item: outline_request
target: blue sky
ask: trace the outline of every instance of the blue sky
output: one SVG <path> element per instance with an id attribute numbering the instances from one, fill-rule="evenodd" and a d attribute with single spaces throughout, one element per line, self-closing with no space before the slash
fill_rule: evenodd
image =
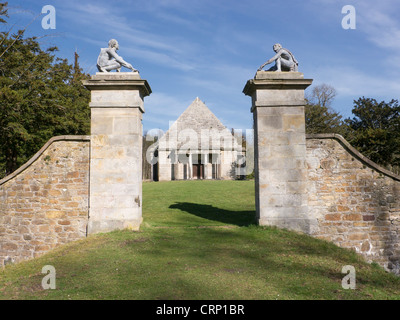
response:
<path id="1" fill-rule="evenodd" d="M 26 35 L 46 36 L 40 39 L 43 48 L 55 45 L 59 47 L 58 55 L 72 62 L 75 49 L 80 56 L 80 64 L 84 71 L 91 74 L 96 72 L 96 61 L 101 47 L 105 47 L 111 38 L 118 39 L 120 46 L 119 54 L 132 64 L 149 83 L 153 92 L 145 101 L 146 112 L 143 118 L 144 130 L 159 128 L 165 131 L 189 105 L 198 96 L 228 128 L 247 129 L 252 128 L 251 99 L 242 93 L 247 80 L 253 78 L 257 68 L 273 55 L 272 46 L 277 42 L 292 51 L 299 63 L 299 71 L 304 73 L 305 78 L 314 79 L 313 86 L 324 83 L 332 85 L 338 93 L 332 107 L 346 118 L 351 116 L 352 102 L 362 96 L 388 101 L 399 98 L 400 88 L 400 2 L 396 0 L 364 1 L 316 0 L 288 0 L 284 1 L 266 0 L 238 1 L 211 0 L 79 1 L 34 0 L 9 1 L 10 24 L 15 24 L 15 29 L 22 28 L 30 22 Z M 42 15 L 32 22 L 31 20 L 41 12 L 43 5 L 53 5 L 56 10 L 56 29 L 42 30 Z M 346 5 L 353 5 L 356 10 L 356 29 L 342 29 L 342 8 Z"/>

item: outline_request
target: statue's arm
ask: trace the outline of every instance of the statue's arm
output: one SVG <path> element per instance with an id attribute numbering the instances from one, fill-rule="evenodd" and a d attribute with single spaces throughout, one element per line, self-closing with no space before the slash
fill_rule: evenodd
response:
<path id="1" fill-rule="evenodd" d="M 282 54 L 282 50 L 279 50 L 274 56 L 262 65 L 260 67 L 258 70 L 259 71 L 261 70 L 267 65 L 278 59 L 281 55 Z"/>
<path id="2" fill-rule="evenodd" d="M 115 50 L 110 50 L 108 51 L 111 56 L 117 61 L 122 64 L 126 64 L 126 63 L 121 56 L 118 55 Z"/>
<path id="3" fill-rule="evenodd" d="M 117 54 L 115 50 L 109 50 L 110 55 L 118 62 L 123 66 L 127 68 L 133 70 L 131 71 L 136 71 L 138 70 L 134 69 L 132 65 L 124 60 L 122 57 Z"/>

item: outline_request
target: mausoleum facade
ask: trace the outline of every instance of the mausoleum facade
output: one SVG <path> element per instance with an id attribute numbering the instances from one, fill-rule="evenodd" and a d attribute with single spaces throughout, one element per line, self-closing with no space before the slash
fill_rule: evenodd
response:
<path id="1" fill-rule="evenodd" d="M 222 124 L 221 122 L 199 98 L 196 98 L 171 126 L 167 132 L 163 135 L 157 143 L 153 159 L 157 159 L 153 162 L 152 170 L 153 181 L 183 180 L 196 179 L 233 179 L 236 175 L 236 166 L 241 163 L 244 152 L 241 145 L 229 129 Z"/>

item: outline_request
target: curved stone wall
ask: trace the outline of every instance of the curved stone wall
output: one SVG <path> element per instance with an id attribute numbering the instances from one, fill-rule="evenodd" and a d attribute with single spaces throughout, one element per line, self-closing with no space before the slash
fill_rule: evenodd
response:
<path id="1" fill-rule="evenodd" d="M 400 217 L 400 177 L 382 168 L 363 156 L 339 135 L 329 134 L 322 135 L 311 135 L 307 136 L 308 200 L 309 211 L 317 218 L 319 230 L 312 235 L 333 242 L 342 247 L 354 249 L 368 260 L 377 262 L 389 271 L 400 274 L 400 249 L 399 245 Z"/>
<path id="2" fill-rule="evenodd" d="M 24 165 L 12 174 L 0 180 L 0 266 L 10 263 L 32 258 L 48 251 L 60 244 L 85 237 L 88 218 L 89 176 L 89 154 L 90 136 L 61 136 L 50 139 L 42 149 Z"/>

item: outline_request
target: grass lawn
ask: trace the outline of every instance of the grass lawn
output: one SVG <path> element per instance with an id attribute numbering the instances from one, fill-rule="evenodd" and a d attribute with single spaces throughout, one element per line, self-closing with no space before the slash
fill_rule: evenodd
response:
<path id="1" fill-rule="evenodd" d="M 171 300 L 192 299 L 400 299 L 400 278 L 386 272 L 375 264 L 368 264 L 352 251 L 339 248 L 330 243 L 288 231 L 254 225 L 254 183 L 250 181 L 172 181 L 174 182 L 143 183 L 143 224 L 140 232 L 119 231 L 95 235 L 61 247 L 39 258 L 7 267 L 0 274 L 0 299 L 166 299 Z M 41 286 L 43 276 L 41 272 L 43 265 L 53 265 L 56 270 L 56 290 L 43 290 Z M 353 265 L 356 270 L 356 290 L 344 290 L 341 283 L 344 276 L 341 272 L 344 265 Z"/>

